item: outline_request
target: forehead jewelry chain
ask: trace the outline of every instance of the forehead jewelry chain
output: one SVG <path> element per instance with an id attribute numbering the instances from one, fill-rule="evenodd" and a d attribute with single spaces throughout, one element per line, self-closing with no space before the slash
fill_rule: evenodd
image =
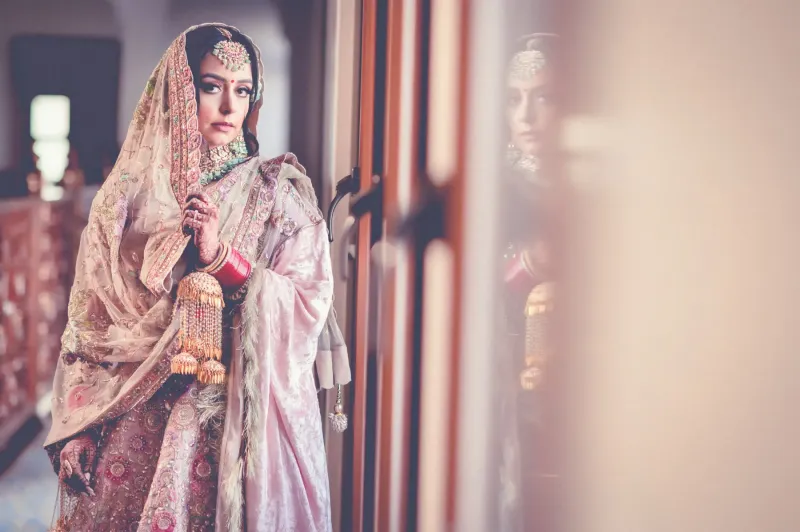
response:
<path id="1" fill-rule="evenodd" d="M 223 40 L 215 44 L 211 53 L 221 61 L 225 67 L 234 72 L 245 69 L 251 63 L 251 59 L 247 50 L 243 44 L 230 40 Z"/>

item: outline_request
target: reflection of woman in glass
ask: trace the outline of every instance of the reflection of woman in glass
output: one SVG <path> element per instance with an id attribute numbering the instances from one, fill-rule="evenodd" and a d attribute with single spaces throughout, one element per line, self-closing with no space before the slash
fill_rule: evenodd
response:
<path id="1" fill-rule="evenodd" d="M 327 531 L 331 529 L 328 482 L 319 408 L 312 369 L 318 349 L 341 352 L 341 334 L 329 315 L 332 299 L 332 276 L 325 229 L 308 176 L 291 153 L 267 161 L 259 158 L 255 129 L 262 100 L 262 67 L 258 50 L 250 39 L 227 25 L 205 25 L 191 29 L 174 40 L 147 82 L 116 165 L 96 196 L 82 241 L 69 306 L 69 317 L 54 385 L 53 426 L 45 444 L 63 485 L 58 531 L 287 530 Z"/>
<path id="2" fill-rule="evenodd" d="M 505 398 L 505 407 L 516 420 L 515 426 L 506 430 L 503 464 L 503 493 L 501 503 L 506 521 L 504 529 L 550 531 L 555 478 L 553 457 L 549 449 L 551 437 L 548 392 L 548 365 L 551 354 L 547 336 L 553 289 L 548 257 L 549 250 L 547 230 L 552 183 L 544 173 L 541 162 L 550 150 L 556 109 L 553 97 L 552 60 L 558 38 L 548 34 L 535 34 L 522 39 L 511 59 L 507 72 L 506 122 L 508 126 L 507 169 L 504 182 L 506 217 L 504 221 L 505 256 L 504 315 L 505 344 L 510 361 L 507 376 L 513 376 L 515 393 Z"/>
<path id="3" fill-rule="evenodd" d="M 552 52 L 555 36 L 544 34 L 535 34 L 523 40 L 522 50 L 518 51 L 511 59 L 507 74 L 507 119 L 510 140 L 508 148 L 509 164 L 523 180 L 534 184 L 547 185 L 547 180 L 540 173 L 540 160 L 552 131 L 552 125 L 555 118 L 555 109 L 553 100 L 552 69 L 548 67 L 548 59 Z"/>

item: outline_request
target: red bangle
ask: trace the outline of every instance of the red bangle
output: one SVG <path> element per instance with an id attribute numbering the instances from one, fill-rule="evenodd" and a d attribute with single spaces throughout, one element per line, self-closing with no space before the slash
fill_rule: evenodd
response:
<path id="1" fill-rule="evenodd" d="M 251 264 L 235 249 L 231 247 L 227 259 L 224 263 L 213 275 L 225 289 L 235 290 L 244 285 L 251 273 Z"/>

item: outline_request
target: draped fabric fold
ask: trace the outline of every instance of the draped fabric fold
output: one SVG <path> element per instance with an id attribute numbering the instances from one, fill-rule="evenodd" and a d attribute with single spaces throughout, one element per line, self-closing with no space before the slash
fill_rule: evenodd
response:
<path id="1" fill-rule="evenodd" d="M 327 483 L 327 476 L 321 422 L 312 371 L 318 340 L 332 304 L 333 284 L 326 231 L 320 216 L 307 217 L 300 202 L 290 200 L 295 188 L 287 184 L 282 187 L 284 199 L 272 210 L 274 227 L 253 278 L 242 312 L 239 350 L 242 354 L 242 369 L 236 371 L 229 383 L 229 399 L 221 455 L 221 471 L 227 471 L 230 477 L 220 479 L 224 490 L 218 502 L 217 528 L 229 530 L 326 530 L 330 519 L 328 490 L 298 490 L 292 487 L 305 484 L 317 485 Z M 240 511 L 239 500 L 244 500 L 244 512 Z"/>

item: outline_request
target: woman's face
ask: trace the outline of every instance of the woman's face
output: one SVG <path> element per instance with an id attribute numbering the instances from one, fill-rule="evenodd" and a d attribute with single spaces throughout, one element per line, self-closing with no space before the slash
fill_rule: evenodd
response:
<path id="1" fill-rule="evenodd" d="M 228 70 L 216 56 L 208 53 L 200 63 L 200 75 L 197 83 L 199 90 L 198 123 L 199 129 L 210 148 L 227 144 L 233 141 L 242 129 L 249 107 L 253 86 L 252 73 L 250 67 L 235 72 Z"/>
<path id="2" fill-rule="evenodd" d="M 525 79 L 512 77 L 508 80 L 507 119 L 510 131 L 511 142 L 526 155 L 539 155 L 545 142 L 555 116 L 555 107 L 552 101 L 551 92 L 551 77 L 550 70 L 546 68 Z"/>

